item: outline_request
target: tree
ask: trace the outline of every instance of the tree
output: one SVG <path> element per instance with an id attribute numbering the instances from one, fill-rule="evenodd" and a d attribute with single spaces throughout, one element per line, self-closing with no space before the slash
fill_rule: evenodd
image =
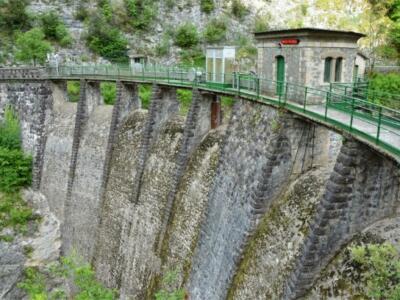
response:
<path id="1" fill-rule="evenodd" d="M 45 61 L 48 53 L 52 52 L 52 48 L 49 42 L 45 41 L 45 35 L 42 30 L 38 28 L 35 28 L 21 34 L 17 38 L 16 43 L 17 51 L 15 56 L 18 61 L 25 62 L 31 62 L 35 65 L 38 63 L 43 64 Z"/>
<path id="2" fill-rule="evenodd" d="M 0 0 L 0 25 L 4 30 L 8 31 L 21 30 L 25 30 L 30 28 L 30 16 L 27 14 L 26 9 L 29 3 L 29 0 Z"/>
<path id="3" fill-rule="evenodd" d="M 128 42 L 122 34 L 118 29 L 108 24 L 104 17 L 98 15 L 91 18 L 89 26 L 88 34 L 86 38 L 87 46 L 94 52 L 111 61 L 120 63 L 127 62 L 128 59 L 127 54 L 127 48 Z"/>
<path id="4" fill-rule="evenodd" d="M 190 23 L 185 23 L 178 28 L 175 37 L 175 44 L 180 47 L 183 48 L 191 48 L 195 46 L 199 43 L 199 37 L 196 26 L 194 24 Z"/>
<path id="5" fill-rule="evenodd" d="M 68 46 L 72 41 L 71 37 L 67 29 L 64 24 L 60 18 L 55 12 L 51 11 L 43 14 L 40 17 L 41 24 L 43 32 L 47 40 L 48 39 L 57 42 L 62 46 Z"/>

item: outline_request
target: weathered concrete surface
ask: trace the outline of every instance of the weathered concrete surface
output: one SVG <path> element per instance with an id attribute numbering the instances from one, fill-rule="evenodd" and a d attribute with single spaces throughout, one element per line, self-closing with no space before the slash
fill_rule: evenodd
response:
<path id="1" fill-rule="evenodd" d="M 207 207 L 208 196 L 215 174 L 217 168 L 222 141 L 225 134 L 226 126 L 211 132 L 205 137 L 191 158 L 178 190 L 172 211 L 171 221 L 170 221 L 161 253 L 162 267 L 162 275 L 172 271 L 177 271 L 177 277 L 173 285 L 177 288 L 184 285 L 188 278 L 194 252 L 198 239 L 200 231 L 200 227 L 204 219 L 204 215 Z M 165 288 L 162 283 L 156 282 L 154 288 Z"/>
<path id="2" fill-rule="evenodd" d="M 184 124 L 182 118 L 176 117 L 168 122 L 161 128 L 157 137 L 150 150 L 146 165 L 143 174 L 141 190 L 137 204 L 132 212 L 130 217 L 132 223 L 129 234 L 128 239 L 124 241 L 122 246 L 125 250 L 126 259 L 126 268 L 123 273 L 120 292 L 122 298 L 131 299 L 144 299 L 146 296 L 146 290 L 153 276 L 159 272 L 161 263 L 156 251 L 158 239 L 161 231 L 162 220 L 166 207 L 168 194 L 173 187 L 174 182 L 173 178 L 174 172 L 177 167 L 177 158 L 182 140 Z"/>
<path id="3" fill-rule="evenodd" d="M 109 179 L 106 186 L 101 215 L 101 222 L 98 229 L 95 253 L 93 263 L 96 270 L 98 278 L 109 287 L 118 287 L 120 284 L 122 271 L 125 266 L 122 255 L 127 249 L 122 248 L 122 240 L 129 229 L 131 222 L 130 212 L 134 209 L 134 205 L 130 200 L 134 181 L 137 176 L 137 154 L 141 145 L 143 132 L 148 115 L 147 111 L 137 110 L 130 114 L 121 125 L 115 142 L 113 154 L 110 165 L 110 172 Z"/>
<path id="4" fill-rule="evenodd" d="M 308 300 L 319 299 L 323 300 L 346 299 L 352 299 L 358 297 L 368 299 L 365 291 L 367 285 L 365 281 L 360 278 L 360 271 L 355 266 L 350 257 L 348 248 L 357 245 L 388 243 L 392 245 L 400 252 L 400 219 L 398 209 L 395 213 L 396 217 L 384 219 L 375 223 L 363 230 L 360 234 L 356 235 L 352 241 L 341 250 L 338 254 L 321 273 L 319 278 L 315 283 L 311 291 L 303 298 Z"/>
<path id="5" fill-rule="evenodd" d="M 101 208 L 101 197 L 100 193 L 109 132 L 113 106 L 102 105 L 94 108 L 83 130 L 80 142 L 77 159 L 75 175 L 71 196 L 65 212 L 65 229 L 63 239 L 63 245 L 64 253 L 67 254 L 74 250 L 87 261 L 91 261 L 93 254 L 93 249 L 95 242 L 95 233 L 98 227 Z"/>
<path id="6" fill-rule="evenodd" d="M 229 291 L 228 299 L 268 299 L 275 300 L 280 299 L 285 281 L 291 270 L 309 227 L 309 223 L 313 216 L 320 197 L 323 193 L 326 182 L 329 176 L 329 172 L 318 169 L 304 173 L 289 186 L 284 194 L 276 200 L 271 208 L 262 219 L 246 247 L 240 264 Z"/>
<path id="7" fill-rule="evenodd" d="M 43 167 L 41 183 L 41 192 L 47 197 L 52 212 L 54 212 L 59 220 L 64 221 L 64 208 L 67 191 L 68 178 L 72 149 L 74 127 L 75 123 L 77 108 L 77 104 L 67 102 L 64 91 L 61 86 L 53 85 L 53 96 L 54 102 L 46 134 L 47 140 L 43 158 Z"/>

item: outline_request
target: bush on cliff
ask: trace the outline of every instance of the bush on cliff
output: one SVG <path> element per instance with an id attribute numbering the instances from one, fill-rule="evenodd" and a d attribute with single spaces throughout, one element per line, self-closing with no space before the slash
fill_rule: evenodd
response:
<path id="1" fill-rule="evenodd" d="M 15 114 L 11 108 L 7 107 L 5 110 L 4 121 L 0 123 L 0 192 L 16 192 L 22 187 L 29 186 L 31 182 L 31 171 L 32 159 L 24 154 L 21 148 L 21 142 L 19 122 Z"/>
<path id="2" fill-rule="evenodd" d="M 62 46 L 67 46 L 72 43 L 72 39 L 65 25 L 59 16 L 55 12 L 51 11 L 52 12 L 45 13 L 40 16 L 40 21 L 43 32 L 45 35 L 46 39 L 59 43 Z"/>
<path id="3" fill-rule="evenodd" d="M 32 209 L 22 199 L 19 193 L 20 189 L 30 185 L 31 181 L 31 175 L 32 159 L 24 154 L 21 148 L 21 135 L 19 122 L 17 116 L 10 107 L 6 107 L 3 119 L 0 123 L 0 232 L 5 228 L 12 227 L 15 233 L 26 233 L 27 223 L 35 219 Z M 7 241 L 12 241 L 14 236 L 6 236 L 0 235 L 0 240 Z"/>
<path id="4" fill-rule="evenodd" d="M 392 244 L 369 244 L 350 248 L 350 254 L 355 268 L 359 273 L 359 277 L 365 288 L 365 294 L 371 299 L 400 299 L 400 254 Z"/>

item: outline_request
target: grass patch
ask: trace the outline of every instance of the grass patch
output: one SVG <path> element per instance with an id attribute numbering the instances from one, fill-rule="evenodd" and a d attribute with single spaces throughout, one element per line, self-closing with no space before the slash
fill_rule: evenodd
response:
<path id="1" fill-rule="evenodd" d="M 117 294 L 115 290 L 108 289 L 96 280 L 95 273 L 89 264 L 86 263 L 75 255 L 62 258 L 59 263 L 49 265 L 42 272 L 35 268 L 30 267 L 25 270 L 24 279 L 18 286 L 26 292 L 30 299 L 59 299 L 102 300 L 110 300 L 117 299 Z M 49 278 L 53 282 L 60 282 L 67 281 L 73 283 L 74 288 L 67 291 L 60 287 L 50 290 Z"/>

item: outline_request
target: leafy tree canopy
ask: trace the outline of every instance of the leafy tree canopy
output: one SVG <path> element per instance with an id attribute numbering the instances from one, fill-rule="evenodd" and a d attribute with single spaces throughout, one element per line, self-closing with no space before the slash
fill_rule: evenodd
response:
<path id="1" fill-rule="evenodd" d="M 45 35 L 40 28 L 35 28 L 23 33 L 18 35 L 16 42 L 17 51 L 15 56 L 17 60 L 27 63 L 33 62 L 35 66 L 37 63 L 42 64 L 46 61 L 47 54 L 51 52 L 52 48 L 49 42 L 45 41 Z"/>

